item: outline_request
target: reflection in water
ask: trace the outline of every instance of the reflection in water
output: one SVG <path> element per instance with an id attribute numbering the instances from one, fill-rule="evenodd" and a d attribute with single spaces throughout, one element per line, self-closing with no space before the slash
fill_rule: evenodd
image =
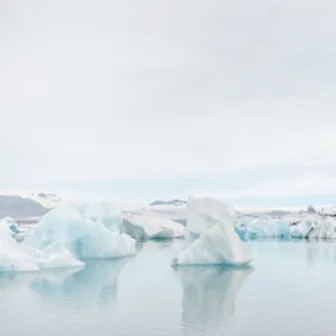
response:
<path id="1" fill-rule="evenodd" d="M 182 319 L 182 326 L 185 335 L 195 335 L 195 331 L 205 330 L 219 327 L 233 315 L 234 311 L 234 305 L 237 292 L 245 279 L 253 270 L 251 267 L 247 268 L 237 268 L 233 269 L 218 267 L 181 267 L 176 269 L 180 277 L 183 286 Z"/>
<path id="2" fill-rule="evenodd" d="M 309 241 L 307 244 L 307 266 L 309 267 L 313 265 L 315 260 L 317 256 L 317 250 L 316 245 L 312 244 Z"/>
<path id="3" fill-rule="evenodd" d="M 119 274 L 126 264 L 127 259 L 107 261 L 93 261 L 87 262 L 85 267 L 78 271 L 72 273 L 58 275 L 54 273 L 48 274 L 41 274 L 37 276 L 30 283 L 30 288 L 35 292 L 41 295 L 44 300 L 64 300 L 71 301 L 73 305 L 76 302 L 83 304 L 84 303 L 83 307 L 89 303 L 103 305 L 111 303 L 116 300 L 117 290 L 117 279 Z"/>
<path id="4" fill-rule="evenodd" d="M 0 275 L 0 299 L 6 294 L 8 296 L 14 293 L 16 288 L 26 286 L 34 293 L 39 295 L 40 299 L 45 302 L 65 303 L 85 309 L 90 305 L 97 305 L 101 307 L 112 303 L 116 300 L 117 292 L 117 281 L 119 274 L 129 259 L 123 259 L 107 261 L 89 261 L 84 268 L 80 269 L 53 270 L 48 272 L 25 273 L 4 273 Z"/>
<path id="5" fill-rule="evenodd" d="M 21 284 L 24 280 L 22 276 L 19 275 L 21 274 L 15 273 L 10 273 L 12 272 L 7 273 L 3 272 L 4 273 L 0 273 L 0 301 L 11 295 L 11 293 L 15 292 L 18 288 L 20 288 Z"/>

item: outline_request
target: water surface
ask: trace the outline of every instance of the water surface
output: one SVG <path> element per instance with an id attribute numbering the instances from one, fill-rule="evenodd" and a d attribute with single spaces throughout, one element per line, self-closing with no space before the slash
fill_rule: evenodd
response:
<path id="1" fill-rule="evenodd" d="M 59 336 L 156 335 L 247 335 L 251 336 L 288 335 L 336 335 L 336 320 L 333 315 L 336 299 L 335 283 L 336 275 L 336 243 L 278 242 L 250 242 L 246 245 L 255 257 L 254 269 L 233 269 L 194 267 L 170 268 L 170 260 L 183 245 L 182 240 L 171 243 L 161 243 L 153 242 L 144 244 L 136 257 L 120 260 L 90 262 L 84 269 L 25 274 L 0 274 L 0 336 Z"/>

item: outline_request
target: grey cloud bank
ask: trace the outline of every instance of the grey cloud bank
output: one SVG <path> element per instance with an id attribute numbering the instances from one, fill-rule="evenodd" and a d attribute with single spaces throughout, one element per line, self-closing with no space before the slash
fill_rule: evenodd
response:
<path id="1" fill-rule="evenodd" d="M 243 176 L 257 170 L 265 172 L 261 183 L 254 179 L 246 182 L 246 188 L 223 190 L 223 195 L 254 195 L 283 194 L 282 188 L 300 184 L 292 193 L 319 193 L 334 185 L 336 135 L 334 130 L 336 98 L 336 46 L 333 41 L 336 34 L 335 12 L 336 4 L 331 1 L 176 1 L 145 1 L 10 1 L 0 3 L 0 77 L 2 129 L 0 136 L 0 152 L 3 163 L 0 168 L 0 187 L 33 187 L 38 184 L 48 185 L 86 181 L 191 177 L 228 179 L 237 171 Z M 199 192 L 212 193 L 209 185 Z"/>

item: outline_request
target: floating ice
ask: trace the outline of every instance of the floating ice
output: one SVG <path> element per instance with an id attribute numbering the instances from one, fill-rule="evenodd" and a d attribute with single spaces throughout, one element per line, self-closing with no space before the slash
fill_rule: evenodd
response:
<path id="1" fill-rule="evenodd" d="M 322 215 L 332 216 L 336 216 L 336 207 L 335 205 L 333 206 L 325 206 L 320 209 L 319 213 Z"/>
<path id="2" fill-rule="evenodd" d="M 322 228 L 321 226 L 319 237 L 323 239 L 335 239 L 336 237 L 336 220 L 330 217 L 326 217 L 328 218 L 325 218 L 322 224 Z"/>
<path id="3" fill-rule="evenodd" d="M 108 229 L 118 232 L 120 231 L 120 226 L 122 221 L 119 209 L 115 205 L 108 202 L 95 202 L 91 203 L 88 203 L 79 208 L 82 210 L 81 213 L 84 217 L 93 221 L 94 222 L 101 221 Z"/>
<path id="4" fill-rule="evenodd" d="M 173 221 L 167 218 L 165 218 L 155 215 L 143 214 L 138 215 L 125 215 L 123 222 L 123 231 L 132 237 L 137 240 L 160 239 L 171 239 L 184 237 L 185 231 L 185 227 L 181 224 Z"/>
<path id="5" fill-rule="evenodd" d="M 56 242 L 67 248 L 77 257 L 82 260 L 87 259 L 99 259 L 123 257 L 136 254 L 135 244 L 135 240 L 125 234 L 120 232 L 119 224 L 117 224 L 114 217 L 107 211 L 104 204 L 103 208 L 103 212 L 88 210 L 85 207 L 82 213 L 75 206 L 63 206 L 49 212 L 28 234 L 24 242 L 32 247 L 43 248 L 49 246 Z M 89 213 L 88 217 L 84 216 Z"/>
<path id="6" fill-rule="evenodd" d="M 6 222 L 2 222 L 0 226 L 0 271 L 38 271 L 43 269 L 52 268 L 75 267 L 81 266 L 84 264 L 75 258 L 66 248 L 57 244 L 52 244 L 44 249 L 39 249 L 28 246 L 19 243 L 13 238 L 12 231 L 10 228 L 10 223 Z"/>
<path id="7" fill-rule="evenodd" d="M 208 197 L 206 198 L 189 198 L 187 208 L 188 213 L 187 222 L 188 244 L 172 262 L 177 265 L 202 265 L 206 264 L 211 265 L 245 265 L 252 262 L 246 251 L 243 243 L 235 230 L 235 210 L 228 204 Z"/>
<path id="8" fill-rule="evenodd" d="M 313 215 L 300 215 L 288 217 L 278 218 L 263 217 L 257 218 L 243 217 L 239 219 L 236 228 L 239 235 L 243 240 L 271 238 L 288 239 L 336 239 L 336 221 L 330 217 L 325 217 L 315 214 Z"/>
<path id="9" fill-rule="evenodd" d="M 245 240 L 251 239 L 270 238 L 277 238 L 275 237 L 286 239 L 290 238 L 290 230 L 288 222 L 281 219 L 272 219 L 265 216 L 263 217 L 257 218 L 243 217 L 239 219 L 236 225 L 236 229 L 238 230 L 240 236 Z"/>

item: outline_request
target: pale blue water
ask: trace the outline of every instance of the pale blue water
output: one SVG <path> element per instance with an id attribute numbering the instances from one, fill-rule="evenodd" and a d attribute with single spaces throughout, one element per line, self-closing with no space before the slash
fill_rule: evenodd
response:
<path id="1" fill-rule="evenodd" d="M 246 335 L 250 336 L 317 335 L 336 335 L 335 309 L 336 305 L 336 243 L 280 242 L 248 242 L 248 247 L 255 256 L 254 269 L 228 270 L 217 268 L 185 268 L 177 270 L 170 267 L 170 261 L 176 251 L 182 247 L 183 242 L 165 243 L 146 243 L 135 258 L 105 262 L 92 262 L 83 270 L 0 276 L 0 336 L 56 336 L 167 335 Z"/>

